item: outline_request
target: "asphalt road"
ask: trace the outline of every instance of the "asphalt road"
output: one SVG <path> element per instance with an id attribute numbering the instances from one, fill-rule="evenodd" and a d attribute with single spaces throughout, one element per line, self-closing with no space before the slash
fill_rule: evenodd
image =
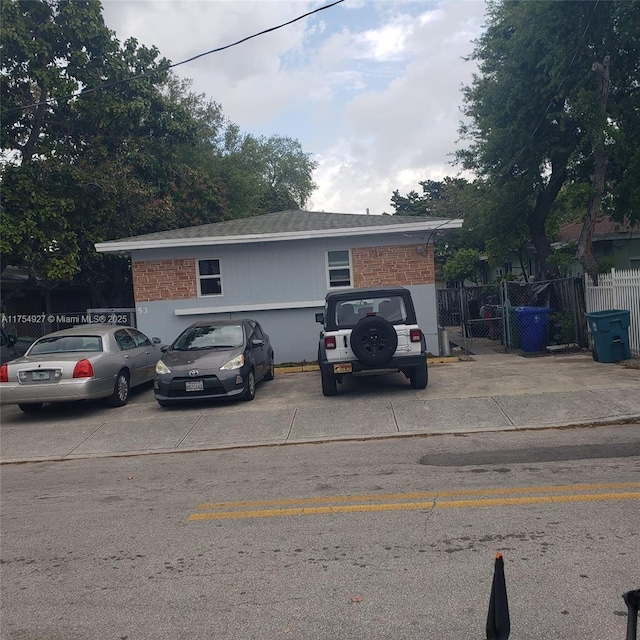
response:
<path id="1" fill-rule="evenodd" d="M 301 445 L 286 447 L 10 465 L 1 468 L 2 514 L 2 640 L 260 639 L 273 638 L 399 640 L 434 638 L 445 640 L 481 639 L 484 634 L 495 552 L 504 553 L 513 639 L 579 638 L 583 640 L 613 640 L 625 638 L 626 610 L 621 594 L 640 585 L 640 426 L 609 427 L 422 437 L 399 440 Z"/>

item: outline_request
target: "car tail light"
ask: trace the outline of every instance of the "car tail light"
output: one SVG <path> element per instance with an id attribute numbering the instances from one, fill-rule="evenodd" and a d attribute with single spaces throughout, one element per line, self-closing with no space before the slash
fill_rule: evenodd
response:
<path id="1" fill-rule="evenodd" d="M 73 374 L 73 378 L 89 378 L 94 376 L 94 372 L 93 367 L 90 361 L 86 359 L 84 359 L 77 362 L 74 368 Z"/>
<path id="2" fill-rule="evenodd" d="M 0 366 L 0 382 L 8 382 L 8 368 L 6 364 L 4 364 Z"/>
<path id="3" fill-rule="evenodd" d="M 420 342 L 422 337 L 422 334 L 420 329 L 411 329 L 410 332 L 410 341 L 413 342 Z"/>
<path id="4" fill-rule="evenodd" d="M 324 338 L 325 348 L 328 349 L 336 349 L 336 340 L 335 336 L 328 336 Z"/>

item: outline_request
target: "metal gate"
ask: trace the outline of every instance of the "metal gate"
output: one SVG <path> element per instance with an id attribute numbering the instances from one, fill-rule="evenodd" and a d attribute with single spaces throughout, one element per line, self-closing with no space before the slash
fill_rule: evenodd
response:
<path id="1" fill-rule="evenodd" d="M 533 352 L 576 349 L 588 346 L 586 331 L 583 320 L 585 309 L 584 285 L 581 277 L 530 283 L 504 281 L 497 284 L 438 290 L 438 323 L 446 330 L 451 348 L 468 354 L 518 351 Z"/>

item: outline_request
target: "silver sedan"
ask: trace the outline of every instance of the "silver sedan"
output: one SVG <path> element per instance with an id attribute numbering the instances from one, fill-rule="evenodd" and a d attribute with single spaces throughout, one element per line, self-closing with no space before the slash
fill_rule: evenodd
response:
<path id="1" fill-rule="evenodd" d="M 162 355 L 159 338 L 150 339 L 135 328 L 114 325 L 88 324 L 47 334 L 33 343 L 23 356 L 0 366 L 0 399 L 3 404 L 17 404 L 25 413 L 40 410 L 45 403 L 107 398 L 112 406 L 123 406 L 128 402 L 130 389 L 153 379 L 157 362 Z"/>

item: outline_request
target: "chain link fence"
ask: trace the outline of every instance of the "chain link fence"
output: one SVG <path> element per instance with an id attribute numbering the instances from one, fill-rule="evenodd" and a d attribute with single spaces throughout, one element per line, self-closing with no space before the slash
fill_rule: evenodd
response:
<path id="1" fill-rule="evenodd" d="M 580 277 L 540 282 L 526 283 L 505 281 L 497 284 L 438 290 L 438 314 L 440 326 L 445 328 L 452 345 L 467 353 L 519 351 L 533 353 L 549 350 L 564 350 L 588 347 L 588 340 L 584 321 L 585 305 L 584 283 Z"/>

